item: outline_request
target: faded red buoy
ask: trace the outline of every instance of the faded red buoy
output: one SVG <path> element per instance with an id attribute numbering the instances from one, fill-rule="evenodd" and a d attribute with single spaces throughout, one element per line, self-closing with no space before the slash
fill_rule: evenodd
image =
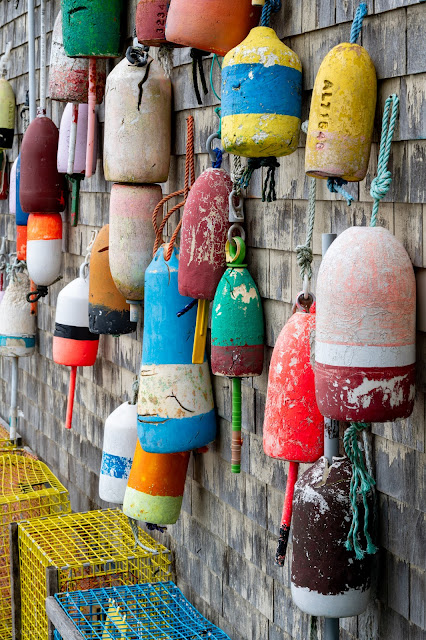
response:
<path id="1" fill-rule="evenodd" d="M 325 255 L 319 271 L 317 289 L 317 322 L 315 348 L 315 382 L 318 407 L 324 416 L 343 421 L 383 422 L 408 417 L 413 410 L 415 394 L 415 345 L 416 287 L 413 269 L 409 256 L 400 242 L 386 229 L 378 227 L 352 227 L 339 235 Z"/>
<path id="2" fill-rule="evenodd" d="M 137 6 L 136 13 L 136 33 L 138 41 L 144 45 L 153 46 L 159 46 L 168 42 L 165 36 L 165 28 L 169 2 L 164 0 L 140 0 Z"/>

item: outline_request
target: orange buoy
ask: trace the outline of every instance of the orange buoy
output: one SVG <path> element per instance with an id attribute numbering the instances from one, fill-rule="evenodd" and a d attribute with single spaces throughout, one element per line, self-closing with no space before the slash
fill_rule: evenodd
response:
<path id="1" fill-rule="evenodd" d="M 415 349 L 416 283 L 410 258 L 401 243 L 386 229 L 378 227 L 352 227 L 340 234 L 325 255 L 318 274 L 317 293 L 317 320 L 315 350 L 315 382 L 318 407 L 324 416 L 341 421 L 383 422 L 408 417 L 413 410 L 415 394 Z"/>
<path id="2" fill-rule="evenodd" d="M 135 519 L 149 522 L 155 524 L 174 524 L 177 520 L 180 513 L 184 491 L 186 474 L 190 456 L 189 452 L 166 454 L 148 453 L 144 451 L 138 440 L 124 498 L 123 511 L 126 515 Z"/>
<path id="3" fill-rule="evenodd" d="M 47 214 L 41 213 L 33 213 L 28 216 L 27 233 L 27 266 L 30 278 L 37 286 L 46 288 L 54 282 L 58 277 L 60 273 L 62 258 L 62 219 L 60 214 L 56 213 Z"/>

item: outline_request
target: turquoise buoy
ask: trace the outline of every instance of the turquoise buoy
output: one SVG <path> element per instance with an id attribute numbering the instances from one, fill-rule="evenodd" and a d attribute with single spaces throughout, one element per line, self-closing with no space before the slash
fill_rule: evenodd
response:
<path id="1" fill-rule="evenodd" d="M 92 0 L 83 2 L 79 0 L 61 0 L 63 37 L 66 54 L 71 57 L 118 57 L 120 53 L 120 19 L 122 7 L 122 0 Z"/>
<path id="2" fill-rule="evenodd" d="M 192 351 L 196 318 L 195 306 L 178 317 L 178 313 L 191 302 L 191 298 L 181 296 L 178 291 L 178 254 L 175 248 L 168 263 L 164 257 L 164 248 L 160 247 L 145 273 L 145 307 L 142 360 L 138 401 L 138 436 L 143 450 L 150 453 L 174 453 L 192 450 L 206 445 L 216 438 L 216 421 L 208 363 L 192 364 Z"/>

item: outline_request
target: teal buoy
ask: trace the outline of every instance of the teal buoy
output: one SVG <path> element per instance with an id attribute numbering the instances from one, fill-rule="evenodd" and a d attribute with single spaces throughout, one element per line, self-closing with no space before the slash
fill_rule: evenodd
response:
<path id="1" fill-rule="evenodd" d="M 120 57 L 120 19 L 122 7 L 122 0 L 92 0 L 84 2 L 77 0 L 61 0 L 63 39 L 66 54 L 71 57 Z"/>
<path id="2" fill-rule="evenodd" d="M 232 472 L 240 473 L 241 455 L 241 378 L 261 375 L 263 367 L 264 320 L 261 299 L 257 287 L 244 262 L 245 254 L 245 244 L 241 237 L 234 237 L 230 244 L 229 240 L 226 245 L 226 254 L 227 268 L 219 283 L 215 295 L 212 308 L 211 337 L 211 366 L 213 374 L 230 377 L 233 381 L 232 388 Z"/>

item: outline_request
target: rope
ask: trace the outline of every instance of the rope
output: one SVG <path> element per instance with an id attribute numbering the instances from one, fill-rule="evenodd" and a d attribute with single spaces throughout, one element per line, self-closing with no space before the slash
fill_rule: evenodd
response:
<path id="1" fill-rule="evenodd" d="M 350 496 L 352 512 L 352 522 L 345 546 L 349 551 L 354 550 L 357 560 L 363 559 L 365 554 L 373 554 L 377 552 L 377 547 L 374 545 L 368 530 L 369 516 L 368 496 L 373 490 L 375 484 L 375 480 L 367 470 L 362 452 L 359 447 L 358 438 L 358 433 L 369 427 L 368 424 L 361 422 L 352 422 L 345 432 L 343 441 L 346 454 L 352 464 L 352 474 L 350 488 Z M 359 522 L 358 499 L 358 494 L 362 495 L 364 510 L 364 520 L 363 531 L 366 541 L 366 550 L 361 549 L 359 542 Z"/>
<path id="2" fill-rule="evenodd" d="M 366 3 L 361 3 L 358 7 L 352 24 L 350 36 L 350 43 L 354 45 L 357 41 L 362 29 L 363 19 L 368 13 L 368 8 Z"/>
<path id="3" fill-rule="evenodd" d="M 266 0 L 262 10 L 260 26 L 265 27 L 270 27 L 271 13 L 274 12 L 278 12 L 281 8 L 281 0 Z"/>
<path id="4" fill-rule="evenodd" d="M 247 167 L 244 171 L 240 183 L 241 187 L 247 188 L 253 175 L 254 171 L 262 167 L 267 167 L 267 171 L 262 190 L 262 202 L 268 201 L 266 202 L 276 201 L 275 176 L 275 170 L 280 166 L 275 156 L 262 158 L 249 158 Z"/>
<path id="5" fill-rule="evenodd" d="M 196 298 L 194 298 L 194 299 L 179 311 L 176 314 L 177 317 L 181 317 L 182 316 L 188 312 L 198 303 L 198 299 Z"/>
<path id="6" fill-rule="evenodd" d="M 189 191 L 194 183 L 195 179 L 194 150 L 194 119 L 192 115 L 187 118 L 187 137 L 186 148 L 185 171 L 184 188 L 170 194 L 162 199 L 155 208 L 152 217 L 152 222 L 156 236 L 153 251 L 154 257 L 159 247 L 163 241 L 162 232 L 168 219 L 178 210 L 185 205 Z M 183 194 L 183 200 L 172 208 L 162 219 L 160 226 L 157 225 L 157 216 L 159 212 L 163 215 L 163 205 L 172 198 Z M 172 236 L 167 249 L 165 257 L 166 261 L 170 260 L 172 253 L 174 244 L 182 224 L 182 218 L 178 224 Z"/>
<path id="7" fill-rule="evenodd" d="M 155 524 L 146 522 L 146 526 L 149 531 L 158 531 L 162 533 L 163 533 L 168 530 L 166 526 L 162 526 Z"/>
<path id="8" fill-rule="evenodd" d="M 214 86 L 213 79 L 213 72 L 215 63 L 219 66 L 219 70 L 220 74 L 222 70 L 222 66 L 217 55 L 215 53 L 213 56 L 211 65 L 210 70 L 210 76 L 209 74 L 210 84 L 211 88 L 215 96 L 220 103 L 221 99 L 220 97 L 217 93 Z"/>
<path id="9" fill-rule="evenodd" d="M 203 105 L 199 89 L 198 80 L 198 74 L 199 74 L 201 82 L 204 95 L 208 95 L 208 90 L 204 72 L 203 63 L 202 65 L 203 57 L 210 56 L 210 52 L 205 51 L 195 48 L 191 48 L 190 52 L 190 56 L 192 59 L 192 75 L 193 85 L 198 105 Z"/>
<path id="10" fill-rule="evenodd" d="M 223 151 L 222 150 L 218 148 L 214 148 L 213 150 L 216 154 L 216 161 L 212 163 L 212 167 L 215 168 L 220 168 L 222 164 L 223 155 Z"/>
<path id="11" fill-rule="evenodd" d="M 343 185 L 347 184 L 347 181 L 340 178 L 335 178 L 329 177 L 327 180 L 327 186 L 330 192 L 334 193 L 338 193 L 343 196 L 346 200 L 349 207 L 354 199 L 354 197 L 350 194 L 344 189 L 343 190 Z"/>
<path id="12" fill-rule="evenodd" d="M 311 247 L 315 217 L 316 193 L 316 178 L 311 177 L 309 187 L 308 216 L 307 235 L 306 240 L 304 245 L 298 245 L 296 248 L 296 259 L 300 269 L 300 274 L 303 282 L 306 273 L 310 281 L 312 277 L 312 270 L 313 252 Z"/>
<path id="13" fill-rule="evenodd" d="M 139 537 L 139 530 L 137 520 L 128 516 L 128 520 L 134 537 L 135 543 L 135 550 L 139 546 L 144 550 L 149 552 L 152 556 L 159 555 L 160 551 L 156 551 L 140 542 Z"/>
<path id="14" fill-rule="evenodd" d="M 241 163 L 241 156 L 233 156 L 233 170 L 232 172 L 233 188 L 236 192 L 237 197 L 240 197 L 241 193 L 241 182 L 243 174 L 243 171 Z"/>
<path id="15" fill-rule="evenodd" d="M 164 71 L 166 76 L 169 78 L 171 77 L 173 66 L 173 57 L 174 45 L 168 43 L 164 43 L 160 45 L 158 50 L 158 54 L 157 58 Z"/>
<path id="16" fill-rule="evenodd" d="M 370 226 L 376 227 L 377 215 L 380 201 L 388 192 L 392 179 L 391 173 L 388 169 L 388 165 L 390 150 L 399 108 L 399 99 L 396 94 L 392 94 L 386 99 L 382 122 L 382 128 L 379 154 L 377 172 L 377 176 L 373 179 L 370 190 L 370 194 L 374 199 L 374 201 Z"/>

